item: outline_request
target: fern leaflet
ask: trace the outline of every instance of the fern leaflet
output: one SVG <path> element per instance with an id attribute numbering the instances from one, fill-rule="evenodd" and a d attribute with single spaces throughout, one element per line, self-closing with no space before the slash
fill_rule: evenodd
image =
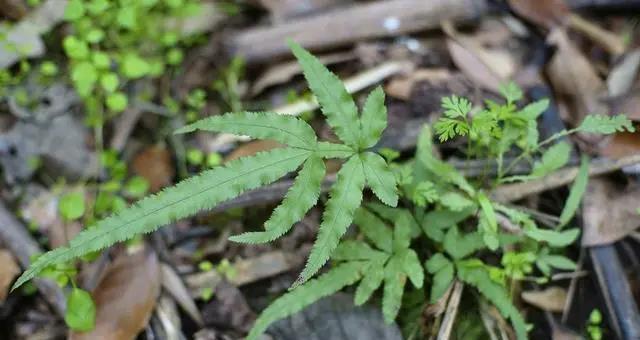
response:
<path id="1" fill-rule="evenodd" d="M 277 299 L 262 312 L 256 321 L 251 331 L 246 338 L 248 340 L 256 340 L 267 330 L 268 326 L 274 322 L 287 317 L 298 312 L 322 298 L 337 292 L 343 288 L 356 282 L 360 279 L 364 262 L 348 262 L 335 267 L 328 272 L 285 294 Z"/>
<path id="2" fill-rule="evenodd" d="M 274 140 L 292 147 L 301 148 L 309 150 L 314 150 L 318 139 L 313 129 L 305 122 L 298 118 L 271 112 L 238 112 L 205 118 L 196 122 L 178 129 L 175 133 L 188 133 L 196 130 L 200 130 L 230 133 L 240 135 L 247 135 L 253 138 Z"/>
<path id="3" fill-rule="evenodd" d="M 407 280 L 407 274 L 402 270 L 401 259 L 395 256 L 393 256 L 385 268 L 384 273 L 384 283 L 382 306 L 383 316 L 386 323 L 392 323 L 395 319 L 400 309 L 405 285 Z"/>
<path id="4" fill-rule="evenodd" d="M 265 224 L 265 232 L 251 232 L 230 237 L 230 241 L 246 243 L 264 243 L 272 241 L 280 237 L 289 231 L 294 223 L 302 219 L 309 209 L 315 205 L 319 197 L 321 190 L 321 184 L 325 174 L 326 169 L 323 160 L 315 156 L 311 156 L 305 163 L 298 175 L 293 186 L 288 191 L 283 201 L 274 211 L 269 219 Z"/>
<path id="5" fill-rule="evenodd" d="M 378 198 L 384 203 L 392 207 L 397 206 L 398 200 L 398 195 L 396 191 L 396 183 L 394 174 L 392 173 L 384 159 L 380 155 L 369 152 L 364 152 L 361 156 L 367 183 Z"/>
<path id="6" fill-rule="evenodd" d="M 338 172 L 336 183 L 331 189 L 330 196 L 323 214 L 322 222 L 319 229 L 318 235 L 303 271 L 294 285 L 294 287 L 303 283 L 315 274 L 329 259 L 332 251 L 336 248 L 340 239 L 352 222 L 356 210 L 361 204 L 365 182 L 364 177 L 362 164 L 359 157 L 354 156 L 347 161 Z"/>
<path id="7" fill-rule="evenodd" d="M 41 255 L 20 277 L 14 285 L 13 289 L 20 286 L 50 265 L 60 264 L 107 247 L 117 242 L 130 239 L 136 235 L 151 232 L 172 221 L 192 215 L 198 211 L 208 209 L 223 201 L 235 197 L 243 192 L 272 182 L 299 167 L 311 153 L 307 150 L 288 148 L 282 148 L 256 154 L 252 157 L 238 159 L 223 167 L 203 172 L 199 175 L 185 180 L 157 194 L 148 197 L 119 213 L 102 220 L 93 227 L 82 232 L 70 242 L 69 247 L 60 247 Z"/>
<path id="8" fill-rule="evenodd" d="M 364 235 L 378 248 L 387 252 L 392 252 L 392 232 L 382 220 L 365 208 L 359 208 L 356 212 L 354 219 L 354 223 L 359 226 L 359 228 Z"/>
<path id="9" fill-rule="evenodd" d="M 387 125 L 387 110 L 384 104 L 385 96 L 383 89 L 378 87 L 370 93 L 365 102 L 360 120 L 361 124 L 361 137 L 360 147 L 364 149 L 372 147 L 377 143 L 381 136 Z"/>
<path id="10" fill-rule="evenodd" d="M 365 272 L 364 276 L 361 281 L 356 290 L 355 295 L 354 302 L 356 306 L 360 306 L 368 301 L 373 293 L 380 287 L 384 278 L 384 263 L 380 262 L 372 261 Z"/>
<path id="11" fill-rule="evenodd" d="M 293 42 L 289 42 L 289 46 L 300 64 L 310 88 L 316 97 L 319 103 L 328 123 L 333 129 L 336 135 L 346 144 L 357 148 L 360 134 L 357 108 L 352 98 L 338 77 L 329 71 L 317 58 L 297 44 Z"/>

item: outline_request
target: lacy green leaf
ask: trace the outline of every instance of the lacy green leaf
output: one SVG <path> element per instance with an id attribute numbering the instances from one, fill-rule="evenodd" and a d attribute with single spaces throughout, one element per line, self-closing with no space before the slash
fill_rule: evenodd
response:
<path id="1" fill-rule="evenodd" d="M 560 216 L 560 222 L 558 228 L 561 228 L 568 224 L 575 214 L 579 206 L 583 196 L 587 188 L 589 176 L 589 161 L 587 157 L 582 157 L 579 170 L 575 180 L 570 190 L 570 192 L 564 207 Z"/>
<path id="2" fill-rule="evenodd" d="M 264 139 L 273 140 L 293 147 L 311 150 L 315 148 L 317 142 L 317 138 L 313 129 L 305 122 L 297 117 L 282 115 L 271 112 L 240 112 L 236 113 L 228 113 L 221 115 L 205 118 L 194 123 L 185 126 L 177 130 L 176 133 L 186 133 L 199 130 L 231 133 L 238 135 L 246 135 L 258 139 Z"/>
<path id="3" fill-rule="evenodd" d="M 365 181 L 363 172 L 362 163 L 358 157 L 354 156 L 347 161 L 338 172 L 336 181 L 330 192 L 330 197 L 326 205 L 317 238 L 314 244 L 310 255 L 303 271 L 294 285 L 294 287 L 305 282 L 316 273 L 327 261 L 340 240 L 353 220 L 356 209 L 360 206 L 362 200 Z"/>
<path id="4" fill-rule="evenodd" d="M 384 203 L 392 207 L 397 206 L 398 200 L 398 196 L 396 188 L 396 181 L 394 175 L 385 161 L 380 155 L 370 152 L 366 152 L 360 155 L 362 160 L 367 183 L 371 188 L 375 195 Z"/>
<path id="5" fill-rule="evenodd" d="M 605 115 L 587 115 L 577 130 L 590 133 L 611 134 L 617 132 L 624 132 L 625 130 L 629 132 L 635 132 L 635 128 L 630 120 L 624 115 L 607 116 Z"/>
<path id="6" fill-rule="evenodd" d="M 385 105 L 385 95 L 382 87 L 377 87 L 370 93 L 365 102 L 360 120 L 361 126 L 361 139 L 360 146 L 363 150 L 374 146 L 379 140 L 387 125 L 387 109 Z"/>
<path id="7" fill-rule="evenodd" d="M 310 88 L 320 104 L 322 112 L 326 117 L 327 123 L 331 126 L 338 138 L 346 144 L 354 147 L 358 147 L 359 135 L 359 123 L 357 109 L 353 99 L 337 76 L 332 73 L 314 56 L 299 45 L 290 41 L 289 45 L 293 53 L 302 67 L 304 75 L 308 83 Z"/>
<path id="8" fill-rule="evenodd" d="M 98 222 L 95 226 L 83 231 L 71 240 L 68 247 L 59 247 L 38 257 L 16 282 L 13 289 L 17 288 L 49 266 L 63 263 L 107 247 L 117 242 L 125 241 L 143 233 L 149 233 L 160 227 L 178 219 L 190 216 L 199 211 L 209 209 L 221 202 L 235 197 L 246 191 L 271 183 L 300 166 L 311 153 L 304 149 L 282 148 L 260 153 L 254 156 L 240 159 L 231 162 L 226 166 L 206 171 L 197 176 L 185 180 L 156 194 L 141 200 L 134 205 Z"/>
<path id="9" fill-rule="evenodd" d="M 321 190 L 321 185 L 326 170 L 324 162 L 319 157 L 311 156 L 304 164 L 293 185 L 288 191 L 283 201 L 274 211 L 269 219 L 264 225 L 265 231 L 261 232 L 250 232 L 235 236 L 230 237 L 230 241 L 245 243 L 264 243 L 272 241 L 282 236 L 290 230 L 293 224 L 301 220 L 304 216 L 316 203 L 319 197 Z"/>
<path id="10" fill-rule="evenodd" d="M 268 306 L 260 315 L 247 337 L 246 340 L 257 340 L 261 334 L 263 334 L 272 323 L 285 318 L 298 312 L 324 297 L 328 296 L 337 292 L 343 288 L 356 282 L 361 278 L 362 274 L 363 263 L 359 262 L 347 262 L 339 265 L 315 279 L 311 280 L 281 296 Z"/>

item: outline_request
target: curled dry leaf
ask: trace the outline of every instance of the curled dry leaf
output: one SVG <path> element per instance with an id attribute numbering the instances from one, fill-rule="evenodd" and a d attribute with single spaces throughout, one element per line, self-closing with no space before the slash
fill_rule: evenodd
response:
<path id="1" fill-rule="evenodd" d="M 148 181 L 151 192 L 156 192 L 165 186 L 170 185 L 175 174 L 175 169 L 172 162 L 170 152 L 163 146 L 156 145 L 147 148 L 137 154 L 133 161 L 133 170 L 135 174 L 143 177 Z"/>
<path id="2" fill-rule="evenodd" d="M 509 4 L 515 13 L 524 18 L 528 21 L 534 24 L 547 29 L 552 29 L 553 27 L 560 26 L 564 24 L 570 11 L 564 0 L 508 0 Z"/>
<path id="3" fill-rule="evenodd" d="M 12 255 L 9 251 L 4 249 L 0 249 L 0 305 L 4 301 L 10 288 L 13 281 L 17 275 L 21 272 L 20 268 Z"/>
<path id="4" fill-rule="evenodd" d="M 629 188 L 622 188 L 613 181 L 606 178 L 593 178 L 589 182 L 583 205 L 583 215 L 584 227 L 582 241 L 582 246 L 593 246 L 609 244 L 623 238 L 640 226 L 640 215 L 637 210 L 640 202 L 640 187 L 636 185 Z"/>
<path id="5" fill-rule="evenodd" d="M 521 296 L 524 301 L 543 310 L 551 312 L 562 312 L 566 303 L 567 295 L 566 289 L 559 287 L 553 286 L 542 290 L 537 290 L 525 291 L 521 293 Z"/>
<path id="6" fill-rule="evenodd" d="M 116 258 L 106 272 L 103 278 L 92 294 L 97 310 L 95 327 L 92 331 L 84 333 L 71 333 L 69 339 L 74 340 L 84 340 L 94 339 L 109 340 L 134 339 L 137 335 L 147 324 L 155 307 L 161 284 L 160 269 L 156 254 L 148 250 L 141 250 L 136 253 L 129 255 L 123 254 Z"/>

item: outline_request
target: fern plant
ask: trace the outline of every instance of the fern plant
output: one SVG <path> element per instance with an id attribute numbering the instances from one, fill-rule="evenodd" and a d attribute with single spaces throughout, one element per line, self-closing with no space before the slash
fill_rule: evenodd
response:
<path id="1" fill-rule="evenodd" d="M 396 206 L 398 201 L 394 176 L 381 155 L 366 150 L 376 144 L 386 126 L 386 111 L 383 91 L 379 88 L 370 93 L 360 116 L 353 100 L 339 79 L 325 68 L 315 57 L 292 41 L 289 45 L 303 68 L 306 79 L 320 104 L 328 122 L 342 144 L 318 141 L 314 131 L 307 123 L 297 118 L 268 112 L 250 112 L 230 113 L 201 120 L 181 129 L 176 133 L 184 133 L 200 130 L 232 133 L 277 141 L 287 146 L 230 162 L 223 167 L 205 171 L 157 194 L 144 198 L 134 205 L 98 222 L 82 232 L 65 247 L 57 248 L 38 257 L 16 282 L 14 289 L 31 279 L 48 267 L 67 262 L 144 233 L 148 233 L 175 220 L 187 217 L 248 191 L 273 182 L 302 166 L 294 184 L 289 190 L 284 200 L 265 224 L 265 230 L 234 236 L 231 240 L 248 243 L 268 242 L 285 234 L 318 200 L 325 171 L 323 159 L 330 158 L 346 159 L 331 190 L 317 238 L 306 265 L 295 285 L 300 285 L 316 274 L 329 259 L 352 220 L 361 203 L 365 184 L 369 185 L 377 197 L 388 206 Z"/>

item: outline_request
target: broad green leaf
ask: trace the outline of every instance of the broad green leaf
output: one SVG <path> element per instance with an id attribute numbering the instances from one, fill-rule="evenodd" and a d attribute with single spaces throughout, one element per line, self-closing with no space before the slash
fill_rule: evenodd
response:
<path id="1" fill-rule="evenodd" d="M 411 233 L 411 238 L 417 237 L 420 233 L 420 227 L 417 221 L 409 211 L 405 209 L 395 208 L 382 204 L 375 202 L 366 204 L 367 208 L 374 212 L 376 214 L 386 220 L 395 223 L 400 218 L 406 218 L 405 220 L 409 222 Z"/>
<path id="2" fill-rule="evenodd" d="M 493 207 L 487 196 L 484 193 L 480 192 L 477 197 L 478 202 L 481 208 L 482 213 L 486 219 L 486 220 L 491 231 L 496 232 L 498 228 L 497 225 L 497 218 Z"/>
<path id="3" fill-rule="evenodd" d="M 417 254 L 414 250 L 410 249 L 406 249 L 398 255 L 402 258 L 402 266 L 403 270 L 407 275 L 412 283 L 416 288 L 420 288 L 423 286 L 424 278 L 424 270 L 421 264 Z"/>
<path id="4" fill-rule="evenodd" d="M 356 212 L 354 218 L 354 223 L 358 226 L 360 231 L 378 248 L 388 253 L 392 253 L 393 232 L 382 220 L 365 208 L 361 207 Z"/>
<path id="5" fill-rule="evenodd" d="M 76 190 L 78 191 L 73 191 L 66 194 L 61 197 L 58 204 L 58 209 L 61 215 L 64 219 L 68 221 L 78 219 L 84 215 L 85 211 L 85 196 L 83 190 Z"/>
<path id="6" fill-rule="evenodd" d="M 340 261 L 348 261 L 371 260 L 376 260 L 380 261 L 386 259 L 389 255 L 381 251 L 375 250 L 366 243 L 361 241 L 347 240 L 340 243 L 332 255 L 332 259 Z"/>
<path id="7" fill-rule="evenodd" d="M 324 163 L 319 157 L 311 156 L 304 164 L 294 183 L 288 191 L 283 201 L 273 212 L 271 216 L 265 223 L 265 231 L 259 232 L 250 232 L 230 237 L 230 241 L 245 243 L 263 243 L 270 242 L 280 237 L 288 232 L 295 223 L 301 220 L 304 216 L 316 203 L 320 194 L 322 181 L 324 177 L 326 168 Z"/>
<path id="8" fill-rule="evenodd" d="M 453 263 L 447 260 L 438 270 L 433 271 L 433 282 L 431 287 L 430 298 L 430 302 L 434 303 L 444 295 L 453 281 L 455 272 Z"/>
<path id="9" fill-rule="evenodd" d="M 537 241 L 549 243 L 548 244 L 553 247 L 558 247 L 562 248 L 571 244 L 576 240 L 580 232 L 580 230 L 576 228 L 570 229 L 563 231 L 548 230 L 540 229 L 536 227 L 524 228 L 525 235 Z"/>
<path id="10" fill-rule="evenodd" d="M 67 309 L 64 318 L 65 322 L 72 330 L 80 332 L 86 332 L 91 330 L 95 327 L 96 307 L 89 293 L 81 289 L 73 288 L 67 297 Z"/>
<path id="11" fill-rule="evenodd" d="M 363 108 L 360 120 L 361 132 L 360 137 L 361 139 L 360 146 L 363 150 L 374 146 L 379 140 L 383 132 L 387 125 L 387 110 L 385 104 L 385 95 L 382 87 L 379 86 L 371 92 L 367 98 Z"/>
<path id="12" fill-rule="evenodd" d="M 624 115 L 607 116 L 605 115 L 587 115 L 577 130 L 584 132 L 606 134 L 612 134 L 616 132 L 624 132 L 625 130 L 629 132 L 635 132 L 635 128 L 630 120 Z"/>
<path id="13" fill-rule="evenodd" d="M 578 208 L 587 187 L 589 176 L 589 161 L 588 157 L 582 157 L 579 170 L 575 180 L 570 190 L 570 192 L 564 207 L 560 216 L 560 222 L 557 228 L 561 228 L 569 223 L 575 214 Z"/>
<path id="14" fill-rule="evenodd" d="M 315 279 L 311 280 L 300 286 L 286 293 L 277 299 L 266 308 L 259 316 L 250 332 L 246 338 L 248 340 L 257 340 L 267 329 L 272 323 L 285 318 L 298 312 L 324 297 L 331 295 L 339 291 L 343 288 L 356 282 L 361 278 L 364 263 L 359 262 L 350 262 L 341 264 Z"/>
<path id="15" fill-rule="evenodd" d="M 376 262 L 372 262 L 365 272 L 364 276 L 358 286 L 356 290 L 355 295 L 354 302 L 356 306 L 360 306 L 368 301 L 373 293 L 379 288 L 383 281 L 384 277 L 384 271 L 383 264 Z"/>
<path id="16" fill-rule="evenodd" d="M 150 69 L 149 63 L 137 55 L 132 53 L 128 53 L 122 58 L 121 63 L 121 68 L 122 74 L 126 77 L 130 79 L 135 79 L 143 77 L 149 73 Z"/>
<path id="17" fill-rule="evenodd" d="M 237 196 L 246 191 L 271 183 L 297 168 L 310 156 L 310 152 L 302 149 L 280 148 L 230 162 L 226 166 L 204 171 L 199 175 L 185 180 L 174 186 L 139 201 L 134 205 L 98 222 L 94 227 L 86 229 L 71 240 L 68 247 L 59 247 L 40 256 L 20 277 L 14 285 L 13 289 L 17 288 L 49 266 L 66 262 L 107 247 L 117 242 L 128 240 L 139 234 L 151 232 L 164 225 L 176 220 L 190 216 L 200 211 L 212 208 L 219 203 Z"/>
<path id="18" fill-rule="evenodd" d="M 302 67 L 304 75 L 313 93 L 316 97 L 326 118 L 327 122 L 332 128 L 337 136 L 346 144 L 355 147 L 359 146 L 359 124 L 357 109 L 352 97 L 347 91 L 339 78 L 328 70 L 318 59 L 296 43 L 290 41 L 289 45 L 293 53 Z"/>
<path id="19" fill-rule="evenodd" d="M 428 272 L 432 274 L 433 274 L 445 267 L 446 265 L 451 263 L 451 261 L 445 257 L 442 253 L 436 253 L 433 255 L 426 261 L 425 266 Z"/>
<path id="20" fill-rule="evenodd" d="M 326 204 L 317 238 L 314 244 L 310 255 L 303 271 L 294 285 L 295 286 L 305 282 L 321 269 L 330 257 L 332 252 L 336 248 L 341 237 L 342 237 L 353 220 L 356 209 L 360 206 L 362 200 L 364 185 L 365 183 L 362 163 L 358 157 L 354 156 L 347 161 L 338 172 L 336 181 L 330 192 L 330 197 Z"/>
<path id="21" fill-rule="evenodd" d="M 437 242 L 442 242 L 444 238 L 444 234 L 443 229 L 453 226 L 466 219 L 475 213 L 476 209 L 474 208 L 470 208 L 460 211 L 454 211 L 447 209 L 440 209 L 431 211 L 424 215 L 421 225 L 425 234 Z"/>
<path id="22" fill-rule="evenodd" d="M 120 92 L 115 92 L 108 95 L 106 99 L 106 105 L 108 109 L 115 113 L 119 113 L 123 111 L 127 108 L 128 102 L 128 98 L 124 93 Z"/>
<path id="23" fill-rule="evenodd" d="M 221 115 L 205 118 L 194 123 L 183 127 L 177 130 L 176 133 L 186 133 L 199 130 L 231 133 L 239 135 L 247 135 L 253 138 L 273 140 L 293 147 L 311 150 L 315 149 L 317 138 L 313 129 L 305 122 L 297 117 L 282 115 L 271 112 L 241 112 L 237 113 L 228 113 Z"/>
<path id="24" fill-rule="evenodd" d="M 91 63 L 86 61 L 82 61 L 72 67 L 71 74 L 71 78 L 76 90 L 81 97 L 86 97 L 91 94 L 93 90 L 98 79 L 98 74 L 95 68 Z"/>
<path id="25" fill-rule="evenodd" d="M 541 160 L 535 163 L 532 172 L 530 176 L 535 177 L 543 177 L 566 165 L 569 160 L 571 149 L 570 143 L 564 142 L 559 142 L 548 149 L 542 156 Z"/>
<path id="26" fill-rule="evenodd" d="M 393 249 L 394 253 L 399 253 L 409 248 L 411 240 L 411 222 L 412 218 L 410 214 L 400 214 L 395 220 L 394 224 L 393 235 Z"/>
<path id="27" fill-rule="evenodd" d="M 394 321 L 401 307 L 404 289 L 407 279 L 407 275 L 402 271 L 401 258 L 394 256 L 387 264 L 384 271 L 384 283 L 382 306 L 383 316 L 386 323 L 389 324 Z"/>
<path id="28" fill-rule="evenodd" d="M 383 158 L 377 154 L 369 152 L 366 152 L 360 155 L 361 158 L 367 183 L 371 188 L 375 195 L 384 203 L 393 207 L 397 206 L 398 200 L 398 195 L 396 191 L 396 181 L 394 175 Z"/>
<path id="29" fill-rule="evenodd" d="M 452 191 L 446 193 L 440 197 L 440 203 L 444 206 L 453 211 L 459 212 L 464 210 L 469 209 L 475 206 L 474 202 L 467 198 L 463 195 L 456 192 Z"/>
<path id="30" fill-rule="evenodd" d="M 539 261 L 543 262 L 554 268 L 565 270 L 576 270 L 577 266 L 575 262 L 564 256 L 558 255 L 544 255 L 539 257 Z"/>
<path id="31" fill-rule="evenodd" d="M 530 120 L 531 121 L 537 119 L 542 113 L 548 109 L 550 102 L 548 99 L 542 99 L 529 104 L 520 110 L 518 117 L 522 117 L 526 120 Z"/>
<path id="32" fill-rule="evenodd" d="M 475 232 L 463 234 L 461 235 L 457 227 L 451 227 L 445 236 L 443 244 L 445 251 L 455 259 L 461 259 L 466 257 L 476 251 L 485 247 L 482 234 Z"/>

